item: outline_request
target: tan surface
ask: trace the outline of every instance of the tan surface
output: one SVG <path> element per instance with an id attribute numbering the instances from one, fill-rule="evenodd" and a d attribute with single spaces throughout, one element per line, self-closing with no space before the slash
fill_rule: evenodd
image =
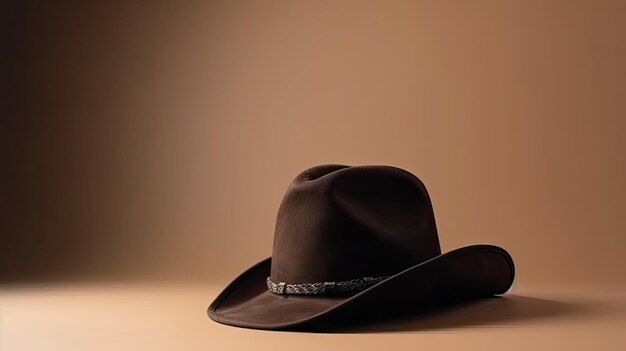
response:
<path id="1" fill-rule="evenodd" d="M 0 292 L 0 349 L 4 351 L 21 350 L 273 350 L 280 349 L 317 350 L 413 350 L 417 349 L 482 350 L 625 350 L 626 340 L 623 333 L 626 327 L 626 296 L 623 291 L 591 292 L 537 289 L 533 291 L 520 291 L 503 298 L 481 302 L 424 316 L 383 323 L 349 333 L 337 334 L 312 334 L 259 331 L 228 327 L 209 321 L 204 311 L 208 300 L 218 292 L 219 286 L 102 286 L 65 286 L 11 289 Z"/>

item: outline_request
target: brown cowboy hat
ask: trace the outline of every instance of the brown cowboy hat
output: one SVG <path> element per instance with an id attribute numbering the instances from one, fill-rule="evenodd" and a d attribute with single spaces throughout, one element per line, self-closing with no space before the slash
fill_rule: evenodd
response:
<path id="1" fill-rule="evenodd" d="M 423 183 L 409 172 L 391 166 L 364 166 L 322 165 L 307 170 L 296 177 L 288 189 L 278 211 L 272 257 L 265 259 L 244 272 L 225 288 L 208 308 L 208 317 L 220 323 L 247 328 L 315 330 L 336 322 L 346 323 L 383 312 L 412 309 L 443 301 L 481 297 L 506 293 L 515 278 L 512 257 L 500 247 L 489 245 L 472 245 L 441 254 L 431 201 Z"/>

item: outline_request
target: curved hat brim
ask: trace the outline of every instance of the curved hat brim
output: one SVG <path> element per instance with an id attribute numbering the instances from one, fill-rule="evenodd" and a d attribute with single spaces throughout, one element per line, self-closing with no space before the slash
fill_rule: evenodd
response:
<path id="1" fill-rule="evenodd" d="M 328 295 L 277 295 L 268 291 L 265 279 L 270 275 L 271 258 L 265 259 L 244 272 L 222 291 L 208 309 L 208 316 L 216 322 L 240 327 L 273 330 L 296 329 L 302 330 L 323 328 L 324 323 L 340 321 L 348 322 L 378 311 L 398 309 L 417 308 L 438 301 L 469 298 L 503 294 L 509 289 L 513 281 L 515 273 L 513 262 L 510 255 L 502 248 L 491 245 L 473 245 L 454 250 L 438 256 L 402 271 L 352 296 Z"/>

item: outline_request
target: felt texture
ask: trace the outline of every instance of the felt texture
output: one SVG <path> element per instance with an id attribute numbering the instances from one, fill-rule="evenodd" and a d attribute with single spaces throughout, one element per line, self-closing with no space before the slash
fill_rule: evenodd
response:
<path id="1" fill-rule="evenodd" d="M 339 321 L 349 322 L 368 314 L 389 310 L 424 307 L 431 303 L 501 294 L 508 290 L 514 280 L 514 265 L 511 257 L 504 249 L 491 245 L 474 245 L 458 249 L 442 255 L 431 200 L 424 185 L 417 177 L 406 171 L 392 166 L 365 166 L 321 165 L 302 172 L 291 183 L 278 210 L 272 256 L 249 269 L 232 282 L 209 307 L 208 314 L 214 321 L 235 326 L 263 329 L 320 329 Z M 341 294 L 297 295 L 277 295 L 268 291 L 265 280 L 269 276 L 273 281 L 292 284 L 339 281 L 363 277 L 390 276 L 385 280 L 364 290 Z"/>

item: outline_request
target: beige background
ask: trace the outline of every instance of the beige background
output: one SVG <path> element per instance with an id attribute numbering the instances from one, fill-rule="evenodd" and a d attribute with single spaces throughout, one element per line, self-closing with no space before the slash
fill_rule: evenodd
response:
<path id="1" fill-rule="evenodd" d="M 14 10 L 11 39 L 8 91 L 2 125 L 2 198 L 3 277 L 19 279 L 23 277 L 73 279 L 124 278 L 227 279 L 270 254 L 275 214 L 286 187 L 298 172 L 321 163 L 388 164 L 408 169 L 425 182 L 433 199 L 444 251 L 472 243 L 496 243 L 508 249 L 517 260 L 519 282 L 624 284 L 626 144 L 624 137 L 626 106 L 626 26 L 623 2 L 491 2 L 411 1 L 245 2 L 237 1 L 164 4 L 112 4 L 44 5 Z"/>
<path id="2" fill-rule="evenodd" d="M 0 280 L 6 283 L 140 281 L 215 284 L 202 300 L 208 303 L 224 284 L 247 267 L 270 254 L 276 209 L 291 179 L 302 170 L 321 163 L 388 164 L 405 168 L 422 179 L 430 191 L 444 251 L 475 243 L 495 243 L 510 251 L 517 265 L 516 289 L 534 286 L 563 286 L 607 291 L 625 286 L 626 120 L 626 3 L 619 1 L 241 1 L 120 3 L 36 4 L 2 5 L 2 59 L 0 139 Z"/>

